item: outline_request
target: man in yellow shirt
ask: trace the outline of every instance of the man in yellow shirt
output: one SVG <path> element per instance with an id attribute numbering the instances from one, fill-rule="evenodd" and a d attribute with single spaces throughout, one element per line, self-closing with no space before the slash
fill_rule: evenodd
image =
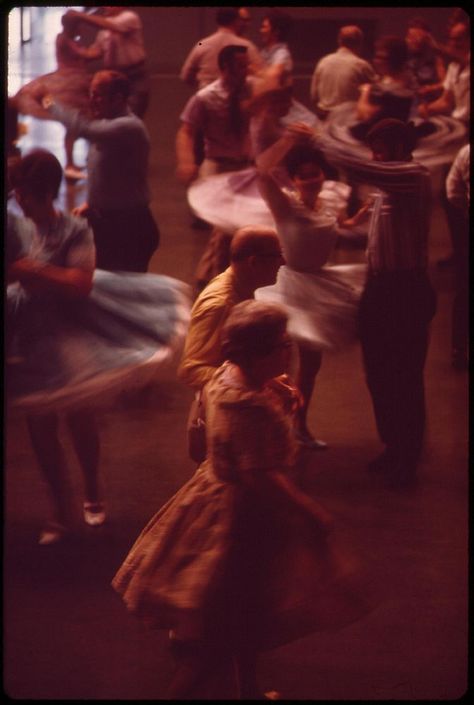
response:
<path id="1" fill-rule="evenodd" d="M 183 355 L 178 371 L 179 379 L 199 392 L 209 380 L 215 371 L 223 362 L 220 338 L 221 331 L 233 306 L 241 301 L 253 298 L 254 292 L 257 288 L 275 283 L 278 270 L 284 262 L 278 237 L 274 229 L 258 226 L 248 226 L 237 231 L 232 239 L 230 256 L 231 264 L 226 270 L 212 280 L 200 294 L 194 304 L 191 314 L 191 320 Z"/>

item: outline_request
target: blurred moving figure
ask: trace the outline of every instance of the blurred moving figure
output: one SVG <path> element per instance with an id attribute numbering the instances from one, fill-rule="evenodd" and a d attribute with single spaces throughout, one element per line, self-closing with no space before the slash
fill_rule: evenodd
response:
<path id="1" fill-rule="evenodd" d="M 125 389 L 144 385 L 153 380 L 159 367 L 169 360 L 182 341 L 187 327 L 189 308 L 187 287 L 174 279 L 152 275 L 115 274 L 95 270 L 95 250 L 92 232 L 85 220 L 57 210 L 54 205 L 63 174 L 59 161 L 49 152 L 37 149 L 11 164 L 9 181 L 24 216 L 15 215 L 13 203 L 8 213 L 7 241 L 6 362 L 7 402 L 28 414 L 28 426 L 33 449 L 52 498 L 52 517 L 41 532 L 39 543 L 43 545 L 57 543 L 72 531 L 75 515 L 67 479 L 64 452 L 59 439 L 59 414 L 64 413 L 84 477 L 83 519 L 90 526 L 100 526 L 106 519 L 104 491 L 99 475 L 99 436 L 92 409 L 110 401 Z"/>
<path id="2" fill-rule="evenodd" d="M 378 74 L 378 80 L 372 83 L 362 85 L 356 110 L 359 124 L 350 129 L 352 133 L 358 140 L 363 140 L 372 126 L 381 119 L 390 118 L 397 119 L 405 122 L 409 119 L 414 101 L 416 84 L 413 75 L 408 66 L 408 51 L 405 41 L 399 37 L 386 35 L 376 42 L 374 58 L 374 67 Z"/>
<path id="3" fill-rule="evenodd" d="M 105 6 L 101 8 L 102 14 L 93 14 L 71 10 L 72 15 L 76 20 L 100 28 L 95 40 L 89 49 L 97 57 L 101 57 L 103 61 L 103 68 L 118 71 L 127 76 L 131 86 L 129 103 L 132 110 L 138 117 L 143 118 L 148 108 L 150 88 L 148 71 L 146 65 L 146 55 L 144 43 L 142 23 L 138 14 L 129 8 L 121 6 Z"/>
<path id="4" fill-rule="evenodd" d="M 201 89 L 219 78 L 220 73 L 218 63 L 219 52 L 226 46 L 231 45 L 246 46 L 248 53 L 250 74 L 260 67 L 261 61 L 259 51 L 252 42 L 243 37 L 247 26 L 250 21 L 250 16 L 247 8 L 224 7 L 217 9 L 215 18 L 218 29 L 212 34 L 198 41 L 187 57 L 182 67 L 180 74 L 181 79 L 194 88 Z"/>
<path id="5" fill-rule="evenodd" d="M 262 72 L 266 80 L 273 81 L 275 88 L 282 86 L 291 81 L 291 77 L 293 69 L 293 61 L 288 46 L 287 41 L 291 31 L 292 23 L 292 19 L 290 15 L 277 8 L 272 8 L 264 17 L 260 29 L 260 35 L 263 48 L 262 47 L 261 53 L 263 64 Z"/>
<path id="6" fill-rule="evenodd" d="M 454 59 L 449 62 L 444 82 L 442 95 L 438 99 L 428 103 L 424 103 L 419 106 L 419 114 L 424 118 L 438 114 L 450 115 L 468 125 L 470 120 L 470 30 L 468 20 L 453 25 L 449 32 L 448 51 L 452 50 Z"/>
<path id="7" fill-rule="evenodd" d="M 469 347 L 469 264 L 470 190 L 470 143 L 460 149 L 448 174 L 446 184 L 447 199 L 449 206 L 447 210 L 448 221 L 453 243 L 455 282 L 456 291 L 453 303 L 452 318 L 452 331 L 451 346 L 452 364 L 455 369 L 466 370 L 469 365 L 468 359 Z"/>
<path id="8" fill-rule="evenodd" d="M 72 109 L 78 110 L 84 115 L 88 115 L 89 107 L 89 89 L 92 77 L 91 73 L 87 69 L 87 62 L 98 57 L 100 53 L 91 48 L 82 47 L 78 40 L 79 21 L 74 11 L 69 10 L 60 18 L 64 29 L 56 36 L 56 51 L 57 71 L 38 77 L 21 88 L 14 98 L 19 114 L 31 115 L 36 118 L 49 120 L 54 119 L 41 105 L 41 98 L 46 94 L 50 94 L 62 104 Z M 65 170 L 65 176 L 72 181 L 76 181 L 86 178 L 84 170 L 75 164 L 73 153 L 76 136 L 70 129 L 66 128 L 64 143 L 66 157 Z"/>
<path id="9" fill-rule="evenodd" d="M 99 71 L 94 75 L 90 87 L 90 100 L 91 116 L 88 120 L 81 114 L 57 103 L 51 95 L 43 96 L 42 106 L 76 135 L 89 139 L 87 202 L 75 209 L 73 213 L 87 217 L 93 229 L 97 255 L 97 266 L 103 269 L 142 272 L 146 272 L 152 255 L 159 243 L 160 235 L 149 206 L 150 194 L 148 183 L 148 163 L 150 148 L 149 135 L 142 120 L 130 110 L 128 105 L 130 82 L 126 76 L 114 71 Z"/>
<path id="10" fill-rule="evenodd" d="M 357 100 L 359 96 L 359 89 L 362 84 L 369 84 L 375 82 L 376 74 L 371 65 L 360 56 L 364 38 L 362 32 L 358 26 L 349 25 L 341 28 L 338 34 L 338 48 L 336 52 L 327 55 L 320 59 L 313 72 L 310 89 L 310 96 L 319 117 L 324 119 L 333 108 L 344 102 Z"/>
<path id="11" fill-rule="evenodd" d="M 422 18 L 416 17 L 409 22 L 405 39 L 408 49 L 408 65 L 417 81 L 417 97 L 419 101 L 424 102 L 433 100 L 441 95 L 443 88 L 443 83 L 446 73 L 446 68 L 443 60 L 436 49 L 429 25 Z"/>

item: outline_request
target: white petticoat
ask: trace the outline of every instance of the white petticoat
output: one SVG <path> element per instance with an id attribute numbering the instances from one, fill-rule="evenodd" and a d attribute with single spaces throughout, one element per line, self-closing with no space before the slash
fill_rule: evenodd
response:
<path id="1" fill-rule="evenodd" d="M 275 223 L 271 212 L 259 191 L 257 171 L 253 166 L 243 170 L 224 173 L 198 180 L 192 184 L 188 191 L 188 203 L 196 216 L 210 223 L 215 227 L 226 232 L 234 233 L 237 229 L 250 225 L 259 225 L 275 228 Z M 345 211 L 351 190 L 350 186 L 344 183 L 329 180 L 324 182 L 318 198 L 324 208 L 329 210 L 337 217 Z"/>
<path id="2" fill-rule="evenodd" d="M 356 323 L 358 307 L 367 271 L 365 264 L 349 264 L 347 265 L 326 265 L 315 273 L 298 272 L 286 266 L 280 268 L 275 285 L 258 289 L 255 293 L 255 299 L 263 301 L 277 303 L 283 306 L 289 315 L 288 332 L 298 343 L 317 350 L 338 350 L 356 339 Z"/>

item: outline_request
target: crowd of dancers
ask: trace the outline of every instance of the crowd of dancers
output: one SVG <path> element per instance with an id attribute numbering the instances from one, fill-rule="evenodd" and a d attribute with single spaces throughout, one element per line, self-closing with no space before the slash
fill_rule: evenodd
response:
<path id="1" fill-rule="evenodd" d="M 181 354 L 177 377 L 196 392 L 188 423 L 190 454 L 200 464 L 195 474 L 147 524 L 112 582 L 129 609 L 155 627 L 167 629 L 179 665 L 169 697 L 190 698 L 209 691 L 217 672 L 235 671 L 240 699 L 262 699 L 256 676 L 256 654 L 314 630 L 338 627 L 363 616 L 373 607 L 355 560 L 335 544 L 331 515 L 290 478 L 300 452 L 328 448 L 308 426 L 308 412 L 323 354 L 359 340 L 383 453 L 368 465 L 392 490 L 410 488 L 416 481 L 425 427 L 424 368 L 436 297 L 427 273 L 432 190 L 440 182 L 453 248 L 450 264 L 457 273 L 452 318 L 452 364 L 460 370 L 468 366 L 468 286 L 470 29 L 467 14 L 454 10 L 445 45 L 435 40 L 422 16 L 409 23 L 406 37 L 385 36 L 377 39 L 373 61 L 363 60 L 364 38 L 359 26 L 341 26 L 336 50 L 316 63 L 306 107 L 293 96 L 290 16 L 278 9 L 268 11 L 260 26 L 261 49 L 245 37 L 251 18 L 247 8 L 218 8 L 214 33 L 195 44 L 182 67 L 181 78 L 196 90 L 181 112 L 176 138 L 176 177 L 186 188 L 194 226 L 209 230 L 207 247 L 197 265 L 194 289 L 175 278 L 146 271 L 161 236 L 149 206 L 148 167 L 150 140 L 144 121 L 150 89 L 140 17 L 127 7 L 106 7 L 99 13 L 67 11 L 56 45 L 58 69 L 23 86 L 8 102 L 8 182 L 6 348 L 8 401 L 26 412 L 31 443 L 52 497 L 52 514 L 38 538 L 45 547 L 68 539 L 72 517 L 64 454 L 58 433 L 59 414 L 65 415 L 84 476 L 83 521 L 97 527 L 108 519 L 99 470 L 100 441 L 94 415 L 119 394 L 152 384 L 163 365 Z M 16 145 L 16 119 L 23 113 L 65 125 L 65 165 L 41 146 L 23 155 Z M 88 200 L 69 215 L 55 205 L 63 175 L 72 184 L 86 179 Z M 362 239 L 366 244 L 365 263 L 330 264 L 336 245 Z M 77 137 L 88 140 L 87 170 L 76 165 L 73 150 Z M 80 36 L 82 26 L 97 27 L 97 37 L 86 47 Z"/>

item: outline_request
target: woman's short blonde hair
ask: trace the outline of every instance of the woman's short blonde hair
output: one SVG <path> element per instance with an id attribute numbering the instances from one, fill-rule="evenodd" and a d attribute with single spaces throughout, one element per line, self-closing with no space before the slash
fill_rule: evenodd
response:
<path id="1" fill-rule="evenodd" d="M 288 318 L 284 309 L 276 304 L 266 303 L 253 300 L 248 300 L 237 304 L 232 310 L 222 332 L 221 340 L 224 357 L 238 365 L 246 365 L 253 359 L 267 355 L 272 351 L 285 333 Z"/>

